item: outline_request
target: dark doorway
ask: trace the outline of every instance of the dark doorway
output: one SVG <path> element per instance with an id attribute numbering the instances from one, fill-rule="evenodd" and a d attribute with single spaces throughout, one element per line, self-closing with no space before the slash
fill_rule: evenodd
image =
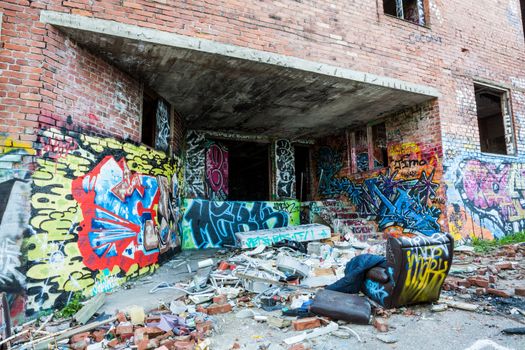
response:
<path id="1" fill-rule="evenodd" d="M 295 165 L 296 187 L 296 198 L 300 201 L 308 201 L 310 198 L 310 152 L 308 147 L 304 146 L 295 146 Z"/>
<path id="2" fill-rule="evenodd" d="M 229 163 L 228 186 L 229 189 L 228 200 L 237 201 L 266 201 L 270 199 L 269 168 L 269 153 L 270 151 L 269 144 L 250 142 L 223 142 L 229 152 Z"/>

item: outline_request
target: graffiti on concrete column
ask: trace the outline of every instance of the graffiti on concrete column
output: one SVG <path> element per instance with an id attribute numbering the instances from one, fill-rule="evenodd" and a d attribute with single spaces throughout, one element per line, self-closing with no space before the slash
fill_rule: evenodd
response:
<path id="1" fill-rule="evenodd" d="M 129 279 L 155 270 L 160 262 L 170 256 L 180 248 L 180 239 L 177 234 L 179 185 L 182 179 L 181 166 L 179 159 L 169 158 L 165 153 L 110 138 L 103 138 L 53 129 L 41 131 L 38 142 L 45 146 L 34 171 L 31 204 L 32 210 L 28 235 L 24 241 L 27 251 L 27 313 L 30 315 L 42 309 L 59 308 L 67 302 L 73 293 L 80 291 L 87 295 L 110 291 Z M 68 142 L 67 153 L 62 146 L 55 149 L 49 144 L 51 139 L 56 146 Z"/>
<path id="2" fill-rule="evenodd" d="M 167 103 L 160 99 L 158 101 L 156 113 L 156 131 L 155 148 L 163 151 L 167 151 L 169 146 L 170 134 L 170 123 L 169 112 Z"/>
<path id="3" fill-rule="evenodd" d="M 295 198 L 295 165 L 294 148 L 289 140 L 277 140 L 275 143 L 276 184 L 276 194 L 278 198 L 283 199 Z"/>
<path id="4" fill-rule="evenodd" d="M 442 231 L 438 221 L 442 211 L 436 203 L 438 196 L 437 191 L 440 185 L 436 177 L 435 168 L 426 166 L 412 173 L 402 173 L 391 168 L 377 172 L 366 179 L 359 181 L 351 180 L 347 177 L 338 175 L 343 168 L 343 158 L 342 151 L 326 146 L 319 148 L 317 160 L 317 174 L 319 181 L 318 189 L 321 196 L 328 197 L 346 196 L 355 206 L 357 211 L 377 220 L 380 231 L 390 227 L 400 227 L 405 233 L 418 233 L 429 236 Z"/>
<path id="5" fill-rule="evenodd" d="M 228 164 L 229 154 L 227 148 L 217 142 L 213 142 L 207 149 L 206 154 L 206 181 L 208 188 L 208 198 L 212 200 L 226 200 L 228 197 L 228 181 L 229 169 Z"/>
<path id="6" fill-rule="evenodd" d="M 299 224 L 299 205 L 294 201 L 289 201 L 297 205 L 279 205 L 286 202 L 222 202 L 197 199 L 189 199 L 184 202 L 185 209 L 183 219 L 181 223 L 184 249 L 197 249 L 218 247 L 235 244 L 235 233 L 257 230 L 286 227 Z M 294 208 L 292 212 L 283 208 Z"/>
<path id="7" fill-rule="evenodd" d="M 492 234 L 496 237 L 525 231 L 525 163 L 509 163 L 503 162 L 499 164 L 492 162 L 487 162 L 477 159 L 469 159 L 461 162 L 457 170 L 457 180 L 454 186 L 459 193 L 464 206 L 473 215 L 480 219 L 479 226 L 487 226 L 491 223 L 494 227 Z"/>
<path id="8" fill-rule="evenodd" d="M 205 198 L 205 136 L 201 133 L 191 130 L 187 132 L 186 141 L 186 159 L 185 170 L 186 192 L 186 196 L 192 198 Z"/>
<path id="9" fill-rule="evenodd" d="M 29 218 L 29 202 L 31 190 L 30 183 L 29 162 L 28 158 L 35 153 L 29 143 L 17 141 L 10 138 L 0 137 L 0 291 L 22 291 L 25 286 L 26 280 L 25 275 L 20 271 L 21 265 L 21 257 L 20 248 L 24 231 L 26 230 Z"/>

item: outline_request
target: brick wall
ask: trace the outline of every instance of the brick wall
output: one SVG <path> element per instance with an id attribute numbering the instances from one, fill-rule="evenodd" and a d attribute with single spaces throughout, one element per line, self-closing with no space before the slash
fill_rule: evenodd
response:
<path id="1" fill-rule="evenodd" d="M 0 57 L 0 132 L 8 134 L 18 140 L 27 141 L 36 141 L 35 130 L 47 126 L 74 128 L 100 134 L 110 135 L 135 141 L 140 141 L 141 86 L 137 81 L 103 60 L 86 51 L 68 39 L 56 29 L 38 22 L 40 3 L 34 2 L 7 0 L 0 5 L 3 16 Z"/>

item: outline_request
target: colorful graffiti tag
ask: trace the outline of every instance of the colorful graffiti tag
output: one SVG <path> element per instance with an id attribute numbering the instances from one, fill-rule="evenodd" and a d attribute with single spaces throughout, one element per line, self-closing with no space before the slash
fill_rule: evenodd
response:
<path id="1" fill-rule="evenodd" d="M 298 225 L 300 220 L 299 207 L 298 201 L 272 202 L 225 202 L 196 199 L 189 199 L 184 201 L 185 212 L 180 226 L 183 237 L 183 249 L 197 249 L 217 247 L 235 244 L 235 233 L 240 232 L 284 227 L 292 225 Z"/>
<path id="2" fill-rule="evenodd" d="M 212 142 L 208 147 L 206 153 L 206 181 L 208 189 L 208 198 L 212 200 L 226 200 L 228 197 L 228 174 L 229 176 L 228 165 L 229 153 L 225 146 L 216 142 Z"/>
<path id="3" fill-rule="evenodd" d="M 276 180 L 275 184 L 277 198 L 282 199 L 295 198 L 295 166 L 294 149 L 289 140 L 277 140 L 275 143 Z"/>
<path id="4" fill-rule="evenodd" d="M 525 163 L 505 163 L 488 162 L 477 159 L 467 159 L 460 162 L 456 172 L 456 179 L 454 187 L 459 194 L 463 205 L 468 211 L 471 216 L 475 216 L 478 220 L 477 227 L 460 226 L 462 235 L 467 237 L 476 232 L 482 232 L 482 238 L 501 237 L 506 235 L 525 231 Z M 451 220 L 452 225 L 458 220 Z"/>
<path id="5" fill-rule="evenodd" d="M 178 159 L 168 157 L 165 153 L 109 138 L 102 138 L 50 129 L 41 131 L 38 141 L 44 145 L 34 173 L 31 203 L 32 211 L 28 236 L 24 241 L 27 251 L 27 275 L 28 316 L 40 310 L 59 307 L 68 301 L 72 294 L 78 291 L 88 295 L 110 290 L 131 278 L 155 270 L 160 262 L 175 252 L 180 246 L 180 240 L 177 235 L 179 185 L 182 180 L 181 165 Z M 68 142 L 67 152 L 63 147 L 52 147 Z"/>
<path id="6" fill-rule="evenodd" d="M 159 99 L 157 104 L 156 117 L 156 134 L 155 147 L 160 150 L 167 151 L 169 146 L 170 134 L 170 123 L 169 112 L 167 103 L 160 99 Z"/>
<path id="7" fill-rule="evenodd" d="M 341 151 L 331 147 L 323 146 L 318 151 L 317 173 L 319 180 L 319 194 L 325 197 L 337 197 L 342 195 L 347 197 L 359 213 L 367 215 L 377 220 L 380 231 L 393 226 L 402 228 L 404 232 L 419 233 L 429 236 L 442 231 L 438 220 L 442 211 L 434 202 L 438 196 L 437 192 L 439 185 L 434 167 L 419 169 L 409 177 L 401 176 L 399 171 L 391 168 L 372 174 L 366 179 L 359 182 L 351 180 L 347 177 L 338 175 L 343 168 L 343 156 Z"/>

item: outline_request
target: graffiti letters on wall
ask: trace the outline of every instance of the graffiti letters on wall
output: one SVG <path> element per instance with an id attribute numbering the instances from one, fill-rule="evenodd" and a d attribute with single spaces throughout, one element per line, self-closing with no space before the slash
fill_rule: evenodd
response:
<path id="1" fill-rule="evenodd" d="M 388 148 L 398 150 L 391 162 L 390 168 L 372 173 L 363 180 L 358 181 L 339 175 L 343 168 L 343 151 L 329 146 L 323 146 L 319 148 L 317 160 L 317 173 L 319 181 L 319 194 L 325 197 L 333 197 L 346 196 L 359 212 L 377 220 L 380 231 L 393 226 L 399 228 L 404 232 L 417 233 L 429 236 L 442 231 L 438 220 L 442 211 L 439 204 L 440 200 L 438 194 L 439 182 L 436 175 L 436 160 L 424 162 L 420 160 L 412 166 L 413 162 L 409 161 L 406 169 L 396 169 L 403 166 L 404 162 L 395 159 L 421 159 L 422 155 L 405 154 L 399 150 L 405 149 L 412 150 L 411 146 L 392 145 Z M 423 162 L 426 166 L 420 166 Z"/>
<path id="2" fill-rule="evenodd" d="M 165 153 L 108 138 L 101 138 L 78 134 L 67 134 L 55 129 L 41 131 L 39 139 L 43 151 L 33 175 L 32 211 L 29 236 L 24 240 L 27 247 L 27 275 L 28 313 L 63 305 L 74 292 L 80 291 L 88 295 L 111 290 L 128 279 L 154 270 L 160 261 L 175 251 L 180 244 L 176 231 L 179 213 L 179 185 L 182 179 L 180 160 L 169 158 Z M 53 146 L 68 143 L 67 153 L 62 147 Z"/>
<path id="3" fill-rule="evenodd" d="M 186 141 L 186 157 L 185 172 L 186 196 L 192 198 L 205 198 L 205 157 L 206 159 L 205 150 L 205 136 L 201 133 L 191 130 L 187 132 Z"/>
<path id="4" fill-rule="evenodd" d="M 487 239 L 501 237 L 506 235 L 525 231 L 525 163 L 514 163 L 487 161 L 476 159 L 466 159 L 459 162 L 455 174 L 456 179 L 454 185 L 449 191 L 449 201 L 451 202 L 449 224 L 453 232 L 459 237 L 468 237 L 474 235 Z M 461 201 L 457 201 L 456 190 Z"/>
<path id="5" fill-rule="evenodd" d="M 169 146 L 170 134 L 170 115 L 167 103 L 160 99 L 158 101 L 156 113 L 156 133 L 155 148 L 163 151 L 167 151 Z"/>
<path id="6" fill-rule="evenodd" d="M 229 156 L 228 151 L 225 146 L 217 142 L 211 142 L 207 148 L 206 153 L 206 182 L 208 189 L 208 198 L 212 200 L 220 200 L 225 201 L 228 197 L 228 179 L 229 171 L 228 162 Z"/>
<path id="7" fill-rule="evenodd" d="M 279 199 L 287 199 L 295 197 L 295 167 L 294 148 L 289 140 L 277 140 L 275 143 L 276 185 L 276 194 Z"/>
<path id="8" fill-rule="evenodd" d="M 181 229 L 183 237 L 183 249 L 197 249 L 217 247 L 235 244 L 235 233 L 249 231 L 284 227 L 299 224 L 299 213 L 300 207 L 297 201 L 271 202 L 240 202 L 232 201 L 228 202 L 212 201 L 197 199 L 189 199 L 184 202 L 184 214 L 181 224 Z"/>

